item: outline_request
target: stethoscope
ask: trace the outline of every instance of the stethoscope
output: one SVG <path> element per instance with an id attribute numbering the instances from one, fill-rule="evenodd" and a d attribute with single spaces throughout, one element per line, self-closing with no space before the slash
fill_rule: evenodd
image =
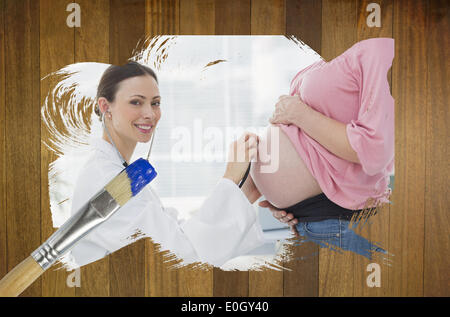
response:
<path id="1" fill-rule="evenodd" d="M 243 177 L 238 186 L 240 187 L 238 188 L 241 188 L 245 182 L 249 174 L 251 166 L 251 163 L 249 163 L 249 165 Z"/>
<path id="2" fill-rule="evenodd" d="M 105 130 L 110 141 L 123 163 L 122 164 L 125 168 L 129 165 L 118 150 L 110 135 L 105 123 L 105 112 L 103 112 L 102 117 L 102 123 L 104 130 Z M 156 130 L 157 129 L 155 129 L 152 134 L 150 146 L 147 157 L 147 162 L 149 159 L 149 158 L 151 151 L 155 134 Z"/>

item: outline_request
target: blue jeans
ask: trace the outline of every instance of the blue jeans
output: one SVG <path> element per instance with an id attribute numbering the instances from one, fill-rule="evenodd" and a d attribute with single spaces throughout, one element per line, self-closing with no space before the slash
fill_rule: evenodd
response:
<path id="1" fill-rule="evenodd" d="M 385 250 L 357 234 L 349 227 L 350 221 L 342 219 L 328 219 L 315 222 L 301 222 L 296 225 L 299 235 L 306 239 L 304 241 L 311 241 L 316 243 L 323 247 L 327 247 L 339 252 L 339 249 L 354 252 L 371 260 L 374 252 L 379 252 L 384 254 L 388 254 Z"/>

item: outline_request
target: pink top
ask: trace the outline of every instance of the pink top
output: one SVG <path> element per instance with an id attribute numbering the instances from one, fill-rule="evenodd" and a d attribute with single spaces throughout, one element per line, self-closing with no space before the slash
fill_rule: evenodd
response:
<path id="1" fill-rule="evenodd" d="M 394 55 L 394 40 L 390 38 L 373 38 L 356 43 L 342 54 L 329 62 L 321 60 L 300 71 L 291 82 L 290 95 L 298 94 L 305 103 L 315 110 L 331 118 L 346 124 L 346 131 L 351 146 L 356 152 L 361 164 L 350 162 L 335 155 L 294 125 L 280 125 L 291 141 L 299 154 L 327 197 L 342 207 L 355 210 L 364 208 L 368 198 L 373 198 L 377 203 L 389 202 L 388 197 L 391 192 L 388 187 L 390 174 L 392 174 L 394 165 L 394 100 L 390 93 L 387 72 L 391 66 Z"/>

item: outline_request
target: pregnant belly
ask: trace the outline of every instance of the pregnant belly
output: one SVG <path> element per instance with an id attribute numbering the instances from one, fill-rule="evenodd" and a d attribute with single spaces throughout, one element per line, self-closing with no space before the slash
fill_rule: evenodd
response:
<path id="1" fill-rule="evenodd" d="M 250 174 L 256 187 L 263 196 L 276 207 L 281 208 L 289 207 L 301 201 L 322 193 L 321 188 L 297 152 L 287 136 L 279 127 L 271 125 L 266 130 L 265 134 L 260 137 L 260 142 L 258 148 L 258 160 L 251 165 Z"/>

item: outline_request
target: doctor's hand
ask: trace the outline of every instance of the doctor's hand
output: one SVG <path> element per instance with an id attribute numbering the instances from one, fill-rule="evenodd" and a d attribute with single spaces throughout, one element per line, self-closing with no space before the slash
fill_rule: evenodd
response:
<path id="1" fill-rule="evenodd" d="M 261 194 L 254 183 L 250 174 L 249 174 L 241 189 L 243 193 L 244 193 L 251 204 L 252 204 L 262 196 Z"/>
<path id="2" fill-rule="evenodd" d="M 257 135 L 249 132 L 245 132 L 239 139 L 230 144 L 228 157 L 228 161 L 225 173 L 223 178 L 228 178 L 237 184 L 241 181 L 247 170 L 250 161 L 256 160 L 257 156 L 257 147 L 259 140 Z"/>
<path id="3" fill-rule="evenodd" d="M 279 99 L 275 106 L 275 110 L 272 116 L 269 120 L 273 124 L 293 124 L 300 128 L 302 118 L 303 120 L 309 108 L 301 99 L 299 95 L 289 96 L 291 95 L 281 95 Z"/>

